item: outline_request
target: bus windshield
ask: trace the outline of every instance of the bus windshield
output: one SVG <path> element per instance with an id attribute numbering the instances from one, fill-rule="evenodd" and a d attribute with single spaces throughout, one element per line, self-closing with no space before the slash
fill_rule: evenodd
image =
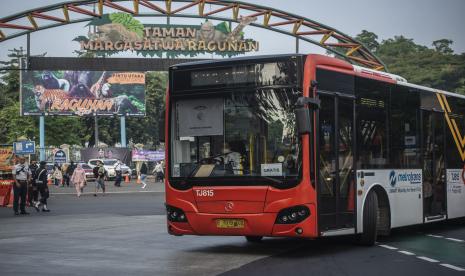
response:
<path id="1" fill-rule="evenodd" d="M 265 178 L 273 180 L 297 178 L 301 164 L 299 140 L 295 131 L 295 125 L 294 104 L 302 94 L 298 88 L 277 88 L 247 89 L 238 91 L 210 93 L 207 97 L 195 97 L 173 100 L 171 122 L 172 126 L 171 151 L 171 178 L 204 179 L 233 178 L 237 179 L 246 178 Z"/>

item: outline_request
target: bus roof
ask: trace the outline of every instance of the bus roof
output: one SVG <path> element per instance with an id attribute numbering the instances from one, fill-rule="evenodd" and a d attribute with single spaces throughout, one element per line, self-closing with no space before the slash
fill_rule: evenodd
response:
<path id="1" fill-rule="evenodd" d="M 307 55 L 301 54 L 281 54 L 277 55 L 269 55 L 251 56 L 237 57 L 225 59 L 217 59 L 205 60 L 189 62 L 182 63 L 170 66 L 170 69 L 176 69 L 180 68 L 181 69 L 195 66 L 208 65 L 214 65 L 212 66 L 218 65 L 227 64 L 231 62 L 242 61 L 246 61 L 250 60 L 259 61 L 269 60 L 278 58 L 280 58 L 303 57 Z"/>
<path id="2" fill-rule="evenodd" d="M 410 83 L 404 78 L 398 75 L 393 74 L 379 71 L 351 64 L 347 62 L 347 64 L 351 66 L 356 74 L 360 76 L 383 78 L 392 80 L 396 83 L 403 86 L 419 89 L 434 93 L 438 92 L 446 95 L 460 98 L 465 99 L 465 95 L 463 95 L 456 93 L 450 92 Z M 226 59 L 216 59 L 196 61 L 177 64 L 169 67 L 172 69 L 186 69 L 190 67 L 210 65 L 214 66 L 220 65 L 227 64 L 231 62 L 254 60 L 255 61 L 262 61 L 282 58 L 303 57 L 308 56 L 304 54 L 280 54 L 278 55 L 269 55 L 251 56 L 237 57 Z M 317 56 L 324 56 L 317 54 L 311 54 Z"/>

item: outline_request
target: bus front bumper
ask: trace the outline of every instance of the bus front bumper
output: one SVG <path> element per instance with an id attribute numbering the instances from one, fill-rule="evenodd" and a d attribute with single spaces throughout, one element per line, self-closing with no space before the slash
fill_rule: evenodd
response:
<path id="1" fill-rule="evenodd" d="M 277 213 L 241 214 L 221 214 L 199 213 L 186 213 L 187 222 L 176 222 L 168 221 L 168 232 L 173 235 L 206 235 L 229 236 L 265 236 L 288 237 L 317 237 L 314 225 L 312 215 L 311 215 L 301 222 L 293 224 L 276 224 Z M 238 225 L 220 225 L 219 220 L 223 221 L 243 221 Z"/>

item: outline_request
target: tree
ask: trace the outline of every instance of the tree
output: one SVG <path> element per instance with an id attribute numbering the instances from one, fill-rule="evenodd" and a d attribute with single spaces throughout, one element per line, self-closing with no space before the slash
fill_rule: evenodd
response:
<path id="1" fill-rule="evenodd" d="M 355 37 L 355 39 L 365 45 L 371 52 L 376 53 L 377 50 L 379 46 L 378 37 L 375 33 L 367 31 L 368 30 L 362 30 L 362 32 Z"/>
<path id="2" fill-rule="evenodd" d="M 8 55 L 9 59 L 8 61 L 0 61 L 0 76 L 1 74 L 0 83 L 0 109 L 11 105 L 19 100 L 19 70 L 20 58 L 25 56 L 25 52 L 21 46 L 19 49 L 13 48 L 15 49 L 10 50 Z"/>
<path id="3" fill-rule="evenodd" d="M 453 42 L 452 40 L 445 39 L 442 39 L 434 41 L 433 42 L 432 44 L 434 48 L 435 46 L 436 51 L 445 54 L 452 54 L 453 52 L 453 51 L 450 46 L 454 43 Z"/>
<path id="4" fill-rule="evenodd" d="M 20 105 L 19 101 L 17 101 L 1 108 L 0 109 L 0 122 L 2 122 L 0 125 L 0 144 L 10 144 L 16 141 L 19 136 L 25 136 L 32 140 L 39 135 L 37 126 L 38 122 L 37 118 L 32 117 L 20 116 Z"/>
<path id="5" fill-rule="evenodd" d="M 438 40 L 433 42 L 434 49 L 421 45 L 416 44 L 412 39 L 401 36 L 397 36 L 378 42 L 376 34 L 363 30 L 356 38 L 372 50 L 376 49 L 375 53 L 386 65 L 390 72 L 406 78 L 409 82 L 453 92 L 461 93 L 465 94 L 465 54 L 458 55 L 454 54 L 450 46 L 454 42 L 447 39 Z"/>

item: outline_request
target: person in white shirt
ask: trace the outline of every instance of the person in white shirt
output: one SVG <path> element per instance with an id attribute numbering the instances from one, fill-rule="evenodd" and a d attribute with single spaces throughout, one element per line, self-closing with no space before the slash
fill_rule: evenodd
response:
<path id="1" fill-rule="evenodd" d="M 225 143 L 224 146 L 223 152 L 221 158 L 223 158 L 224 159 L 220 161 L 222 161 L 224 165 L 229 165 L 232 170 L 233 175 L 238 175 L 242 173 L 241 170 L 242 168 L 241 163 L 242 157 L 240 153 L 232 150 L 230 147 L 229 143 Z"/>
<path id="2" fill-rule="evenodd" d="M 115 168 L 115 172 L 116 174 L 114 186 L 119 187 L 121 187 L 122 175 L 122 168 L 121 168 L 123 163 L 118 159 L 117 160 L 114 166 Z"/>
<path id="3" fill-rule="evenodd" d="M 157 183 L 158 181 L 163 182 L 164 176 L 163 169 L 163 165 L 161 160 L 160 162 L 158 162 L 154 170 Z"/>
<path id="4" fill-rule="evenodd" d="M 18 159 L 19 163 L 14 166 L 12 172 L 14 181 L 15 181 L 13 188 L 14 194 L 13 210 L 15 215 L 20 215 L 18 214 L 26 215 L 30 214 L 25 210 L 26 203 L 26 199 L 28 184 L 31 180 L 31 173 L 29 168 L 27 164 L 25 164 L 25 159 L 22 155 Z M 18 211 L 18 206 L 19 204 L 20 214 Z"/>

